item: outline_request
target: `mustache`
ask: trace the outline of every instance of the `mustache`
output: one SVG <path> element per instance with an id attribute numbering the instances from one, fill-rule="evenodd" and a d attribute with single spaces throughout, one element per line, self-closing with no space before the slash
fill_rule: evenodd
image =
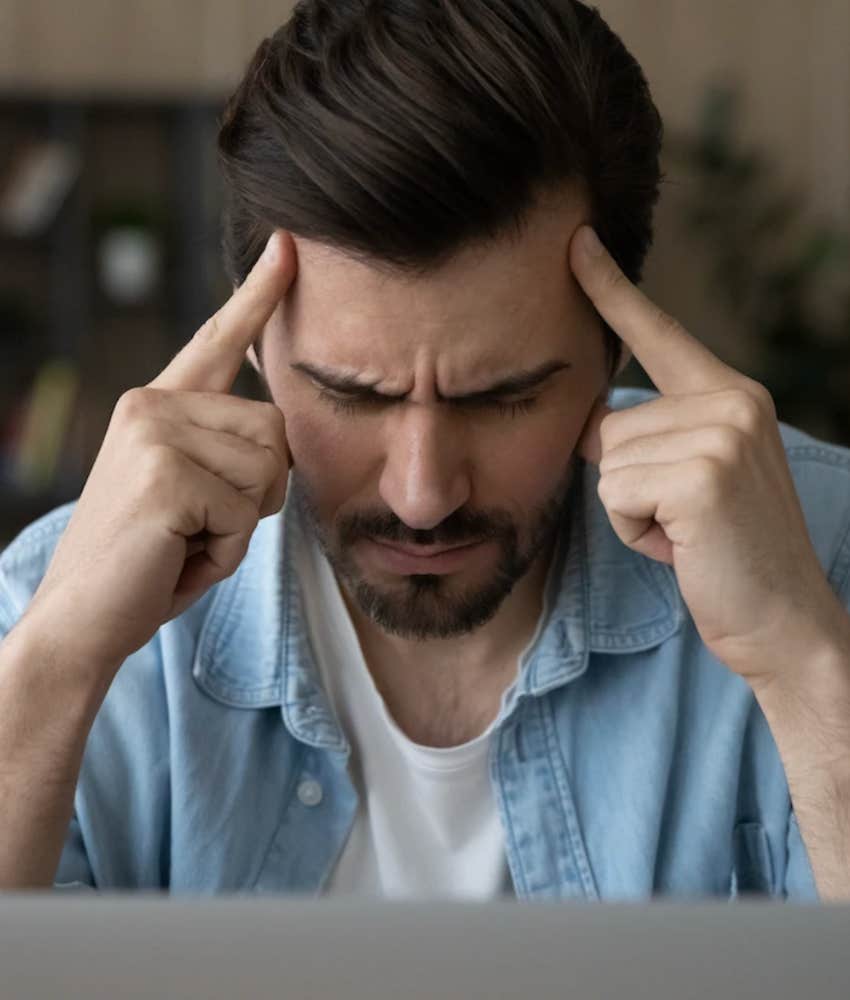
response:
<path id="1" fill-rule="evenodd" d="M 341 520 L 338 528 L 340 541 L 347 546 L 363 538 L 377 539 L 396 544 L 421 545 L 451 545 L 484 541 L 515 535 L 516 529 L 510 516 L 502 511 L 477 511 L 457 510 L 434 529 L 412 529 L 389 510 L 378 511 L 358 511 Z"/>

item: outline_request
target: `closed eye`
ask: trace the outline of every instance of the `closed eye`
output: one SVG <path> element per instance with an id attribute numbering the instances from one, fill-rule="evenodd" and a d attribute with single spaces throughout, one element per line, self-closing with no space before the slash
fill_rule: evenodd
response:
<path id="1" fill-rule="evenodd" d="M 537 397 L 531 397 L 507 403 L 496 401 L 492 404 L 496 407 L 500 416 L 513 418 L 528 414 L 533 408 L 537 401 Z"/>
<path id="2" fill-rule="evenodd" d="M 393 401 L 387 399 L 382 399 L 376 394 L 372 395 L 360 394 L 347 394 L 334 392 L 323 388 L 317 388 L 318 395 L 321 400 L 331 405 L 336 412 L 351 414 L 381 407 Z"/>
<path id="3" fill-rule="evenodd" d="M 365 414 L 402 401 L 383 397 L 379 394 L 357 393 L 340 393 L 317 387 L 318 396 L 337 412 L 349 415 Z M 448 403 L 459 410 L 490 410 L 502 417 L 515 418 L 529 413 L 537 402 L 538 396 L 509 401 L 482 397 L 468 400 L 460 400 Z"/>

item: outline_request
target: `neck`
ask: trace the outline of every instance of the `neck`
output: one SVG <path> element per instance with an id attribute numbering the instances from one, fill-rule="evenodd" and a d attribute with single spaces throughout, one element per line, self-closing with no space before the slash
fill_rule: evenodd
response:
<path id="1" fill-rule="evenodd" d="M 542 610 L 545 584 L 552 553 L 542 554 L 504 602 L 492 620 L 472 634 L 454 639 L 415 641 L 386 633 L 365 616 L 342 586 L 342 592 L 357 633 L 368 669 L 391 715 L 411 740 L 422 745 L 448 747 L 465 743 L 482 733 L 497 715 L 503 694 L 516 676 L 519 656 L 533 636 Z"/>

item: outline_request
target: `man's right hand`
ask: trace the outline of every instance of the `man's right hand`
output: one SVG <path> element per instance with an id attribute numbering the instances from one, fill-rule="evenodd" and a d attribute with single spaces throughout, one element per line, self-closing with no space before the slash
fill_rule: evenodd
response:
<path id="1" fill-rule="evenodd" d="M 151 639 L 161 625 L 182 613 L 214 584 L 231 575 L 242 561 L 259 520 L 283 508 L 291 462 L 283 413 L 274 404 L 241 399 L 229 394 L 250 345 L 255 342 L 294 280 L 297 269 L 295 243 L 287 232 L 277 231 L 246 281 L 150 384 L 127 391 L 117 403 L 96 461 L 51 561 L 24 617 L 74 662 L 99 672 L 118 669 L 125 659 Z"/>

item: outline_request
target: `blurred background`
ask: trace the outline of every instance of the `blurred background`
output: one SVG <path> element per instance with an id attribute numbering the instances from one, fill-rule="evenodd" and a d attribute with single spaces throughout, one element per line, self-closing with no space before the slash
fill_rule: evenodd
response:
<path id="1" fill-rule="evenodd" d="M 149 381 L 229 294 L 218 253 L 220 192 L 215 159 L 217 116 L 259 42 L 287 19 L 293 3 L 276 0 L 0 0 L 0 549 L 35 517 L 80 494 L 117 400 L 127 388 Z M 726 360 L 769 386 L 782 419 L 827 440 L 850 445 L 850 4 L 840 0 L 600 0 L 601 12 L 643 65 L 666 124 L 665 183 L 645 286 L 650 295 Z M 253 399 L 263 394 L 247 365 L 234 390 Z M 621 379 L 623 384 L 649 384 L 634 363 Z"/>

